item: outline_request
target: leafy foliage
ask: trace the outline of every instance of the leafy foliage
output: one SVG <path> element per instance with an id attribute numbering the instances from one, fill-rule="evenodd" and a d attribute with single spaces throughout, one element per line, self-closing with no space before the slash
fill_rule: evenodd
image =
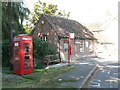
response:
<path id="1" fill-rule="evenodd" d="M 34 5 L 34 9 L 32 13 L 31 11 L 30 17 L 29 17 L 27 22 L 26 20 L 26 25 L 24 25 L 25 30 L 26 28 L 26 33 L 30 33 L 33 28 L 35 27 L 35 25 L 39 19 L 39 18 L 43 13 L 46 14 L 52 15 L 55 16 L 60 16 L 66 18 L 68 18 L 70 14 L 70 12 L 68 13 L 65 12 L 65 9 L 64 11 L 60 10 L 58 10 L 57 5 L 52 4 L 48 4 L 44 2 L 38 1 L 40 2 L 36 2 Z"/>
<path id="2" fill-rule="evenodd" d="M 8 3 L 6 2 L 2 2 L 2 60 L 3 66 L 9 66 L 9 57 L 10 53 L 9 46 L 10 45 L 9 36 L 10 35 L 8 29 L 8 14 L 9 16 L 8 11 L 9 7 L 8 9 Z M 12 2 L 12 27 L 13 35 L 22 34 L 20 33 L 25 33 L 25 28 L 24 30 L 22 23 L 23 25 L 24 18 L 25 20 L 30 12 L 27 7 L 26 9 L 23 5 L 25 4 L 22 3 Z"/>
<path id="3" fill-rule="evenodd" d="M 39 2 L 36 3 L 34 7 L 34 11 L 30 14 L 30 13 L 29 9 L 24 7 L 24 3 L 12 2 L 12 27 L 13 35 L 22 34 L 20 33 L 25 33 L 29 34 L 34 27 L 37 22 L 39 19 L 39 18 L 42 14 L 43 13 L 56 16 L 61 16 L 67 18 L 68 18 L 70 13 L 65 13 L 67 12 L 63 11 L 57 9 L 57 5 L 51 4 L 46 4 L 45 2 L 43 3 L 39 1 Z M 2 50 L 3 66 L 8 66 L 9 64 L 9 52 L 10 54 L 9 45 L 9 39 L 8 41 L 9 37 L 8 24 L 8 4 L 7 2 L 3 2 L 2 5 L 2 37 L 3 41 L 2 42 L 2 47 L 3 45 Z M 56 52 L 56 47 L 55 47 L 49 43 L 38 40 L 34 38 L 34 57 L 40 59 L 44 56 L 47 55 L 51 54 L 55 54 Z M 23 22 L 26 18 L 28 20 L 24 26 L 23 23 Z M 30 15 L 28 19 L 28 17 L 29 13 Z"/>
<path id="4" fill-rule="evenodd" d="M 4 40 L 2 43 L 2 64 L 4 67 L 8 67 L 9 65 L 9 52 L 8 54 L 9 50 L 9 41 L 8 40 Z"/>
<path id="5" fill-rule="evenodd" d="M 42 40 L 37 38 L 39 37 L 34 37 L 33 40 L 33 44 L 34 48 L 33 46 L 34 51 L 33 54 L 34 52 L 34 57 L 38 58 L 39 59 L 43 58 L 44 56 L 52 54 L 56 54 L 56 47 L 50 43 L 45 41 L 40 41 Z"/>
<path id="6" fill-rule="evenodd" d="M 37 37 L 34 37 L 33 40 L 33 49 L 34 59 L 36 63 L 36 68 L 44 68 L 43 64 L 42 63 L 42 58 L 47 55 L 52 55 L 50 54 L 55 55 L 56 53 L 56 47 L 50 43 L 45 41 L 40 41 L 42 40 Z"/>
<path id="7" fill-rule="evenodd" d="M 24 5 L 24 3 L 20 3 L 14 2 L 12 4 L 12 30 L 14 35 L 21 34 L 21 33 L 25 33 L 25 29 L 24 29 L 22 24 L 23 24 L 24 19 L 27 19 L 27 15 L 28 16 L 30 12 L 28 8 L 26 8 L 22 5 Z M 3 32 L 2 37 L 4 39 L 8 39 L 9 38 L 8 23 L 8 3 L 7 2 L 3 2 L 2 5 L 2 34 Z"/>

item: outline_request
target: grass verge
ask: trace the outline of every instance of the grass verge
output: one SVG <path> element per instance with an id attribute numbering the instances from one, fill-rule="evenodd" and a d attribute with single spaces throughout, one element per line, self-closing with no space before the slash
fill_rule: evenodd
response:
<path id="1" fill-rule="evenodd" d="M 74 66 L 71 66 L 67 67 L 54 68 L 50 69 L 40 69 L 34 70 L 34 72 L 30 74 L 24 75 L 18 75 L 22 77 L 21 78 L 17 77 L 11 77 L 13 75 L 15 74 L 8 73 L 8 74 L 12 75 L 10 76 L 5 77 L 7 76 L 3 75 L 2 79 L 3 83 L 2 87 L 5 88 L 58 88 L 62 87 L 60 85 L 60 81 L 54 77 L 58 76 L 58 75 L 68 71 L 74 68 Z"/>

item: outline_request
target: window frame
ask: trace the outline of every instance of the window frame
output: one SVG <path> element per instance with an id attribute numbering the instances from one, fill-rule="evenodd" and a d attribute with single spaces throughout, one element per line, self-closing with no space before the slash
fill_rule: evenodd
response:
<path id="1" fill-rule="evenodd" d="M 89 40 L 89 52 L 93 52 L 94 50 L 94 44 L 92 40 Z"/>
<path id="2" fill-rule="evenodd" d="M 47 36 L 43 36 L 39 38 L 42 40 L 40 41 L 47 41 Z"/>
<path id="3" fill-rule="evenodd" d="M 85 51 L 85 47 L 84 44 L 85 46 L 85 41 L 84 40 L 80 40 L 80 52 L 84 52 Z"/>
<path id="4" fill-rule="evenodd" d="M 63 45 L 63 49 L 65 50 L 66 53 L 68 50 L 68 43 L 64 43 Z M 65 46 L 65 44 L 66 44 L 66 45 Z"/>

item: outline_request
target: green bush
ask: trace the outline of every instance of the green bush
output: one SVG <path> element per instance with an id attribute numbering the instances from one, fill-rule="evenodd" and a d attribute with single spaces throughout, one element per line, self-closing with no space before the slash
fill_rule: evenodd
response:
<path id="1" fill-rule="evenodd" d="M 37 59 L 42 59 L 44 56 L 52 54 L 56 54 L 56 49 L 55 45 L 53 45 L 50 43 L 45 41 L 41 41 L 40 39 L 34 37 L 33 40 L 33 49 L 34 57 L 39 58 Z"/>
<path id="2" fill-rule="evenodd" d="M 3 40 L 2 43 L 2 66 L 4 67 L 8 67 L 9 65 L 9 40 Z"/>
<path id="3" fill-rule="evenodd" d="M 34 58 L 39 60 L 35 62 L 37 62 L 37 63 L 36 67 L 41 68 L 39 67 L 43 67 L 38 65 L 43 65 L 42 62 L 42 58 L 47 55 L 52 55 L 50 54 L 55 55 L 56 53 L 56 46 L 50 43 L 45 41 L 40 41 L 42 40 L 37 37 L 34 37 L 33 40 L 33 50 Z"/>
<path id="4" fill-rule="evenodd" d="M 41 65 L 43 65 L 42 62 L 42 58 L 47 55 L 52 55 L 50 54 L 55 55 L 56 53 L 56 47 L 53 45 L 45 41 L 41 41 L 40 39 L 37 38 L 39 37 L 35 38 L 34 36 L 33 41 L 33 51 L 34 59 L 38 61 L 34 61 L 38 64 L 36 64 L 36 68 L 39 67 L 37 68 L 41 68 L 45 67 Z M 9 40 L 3 40 L 2 43 L 2 63 L 3 67 L 8 67 L 9 65 Z"/>

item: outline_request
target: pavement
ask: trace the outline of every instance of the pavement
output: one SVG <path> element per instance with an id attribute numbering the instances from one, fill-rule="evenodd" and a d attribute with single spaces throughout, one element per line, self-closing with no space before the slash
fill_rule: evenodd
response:
<path id="1" fill-rule="evenodd" d="M 73 63 L 73 62 L 69 65 L 75 66 L 75 68 L 65 73 L 61 74 L 60 75 L 56 77 L 61 83 L 60 84 L 65 87 L 71 87 L 79 89 L 82 88 L 87 88 L 88 85 L 90 81 L 96 72 L 99 68 L 99 65 L 95 63 L 88 63 L 88 60 L 86 59 L 81 59 L 83 60 L 78 59 L 77 61 Z M 53 65 L 46 67 L 49 68 L 57 68 L 65 66 L 69 66 L 68 65 L 67 63 L 61 63 L 59 64 Z M 93 62 L 93 60 L 90 61 Z"/>

